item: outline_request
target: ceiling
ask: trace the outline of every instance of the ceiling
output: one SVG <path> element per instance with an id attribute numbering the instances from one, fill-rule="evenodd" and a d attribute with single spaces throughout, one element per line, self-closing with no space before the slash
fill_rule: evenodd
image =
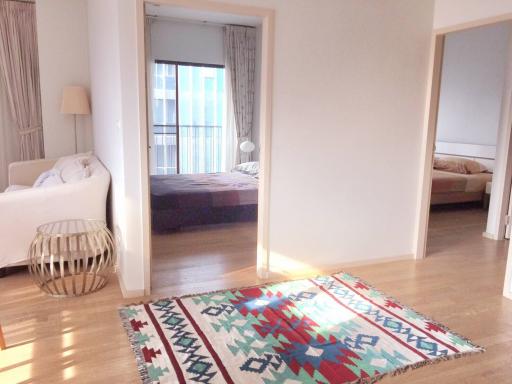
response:
<path id="1" fill-rule="evenodd" d="M 197 10 L 172 6 L 150 4 L 146 4 L 146 14 L 165 18 L 181 20 L 188 20 L 198 22 L 202 22 L 220 24 L 230 24 L 251 26 L 255 27 L 261 25 L 262 21 L 261 18 L 254 16 L 248 16 Z"/>

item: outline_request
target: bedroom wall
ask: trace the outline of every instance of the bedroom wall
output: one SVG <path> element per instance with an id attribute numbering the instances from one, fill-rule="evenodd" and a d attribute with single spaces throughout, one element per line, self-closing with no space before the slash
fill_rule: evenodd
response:
<path id="1" fill-rule="evenodd" d="M 67 85 L 80 85 L 90 89 L 90 76 L 88 50 L 87 0 L 36 0 L 36 9 L 42 107 L 45 153 L 46 158 L 52 158 L 74 153 L 74 121 L 72 115 L 64 115 L 60 113 L 60 107 L 63 87 Z M 92 124 L 91 116 L 79 116 L 77 120 L 78 150 L 84 151 L 93 149 Z"/>
<path id="2" fill-rule="evenodd" d="M 505 70 L 507 62 L 507 47 L 512 31 L 511 23 L 500 23 L 500 24 L 451 33 L 446 36 L 442 72 L 441 88 L 437 129 L 437 141 L 486 145 L 496 145 L 501 113 L 501 104 L 504 90 L 505 78 Z"/>

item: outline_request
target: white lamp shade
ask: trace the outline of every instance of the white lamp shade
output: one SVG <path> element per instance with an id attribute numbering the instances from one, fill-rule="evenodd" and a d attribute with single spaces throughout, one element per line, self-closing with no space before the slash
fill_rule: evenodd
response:
<path id="1" fill-rule="evenodd" d="M 66 86 L 63 90 L 62 100 L 60 112 L 63 114 L 88 115 L 90 114 L 90 107 L 86 89 L 80 86 Z"/>
<path id="2" fill-rule="evenodd" d="M 240 150 L 245 153 L 249 153 L 255 150 L 255 144 L 252 142 L 248 140 L 246 140 L 240 144 Z"/>

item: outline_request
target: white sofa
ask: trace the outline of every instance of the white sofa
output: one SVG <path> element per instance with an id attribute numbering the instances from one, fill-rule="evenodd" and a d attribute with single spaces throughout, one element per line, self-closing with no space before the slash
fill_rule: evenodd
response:
<path id="1" fill-rule="evenodd" d="M 106 203 L 110 180 L 110 174 L 97 158 L 90 154 L 79 154 L 87 157 L 88 168 L 87 177 L 67 182 L 60 185 L 28 188 L 9 192 L 0 193 L 0 268 L 9 266 L 26 264 L 27 252 L 30 244 L 35 235 L 37 227 L 43 223 L 67 219 L 97 219 L 106 220 Z M 9 180 L 10 190 L 15 185 L 32 186 L 39 175 L 45 171 L 52 169 L 58 159 L 40 160 L 12 163 L 9 167 Z"/>

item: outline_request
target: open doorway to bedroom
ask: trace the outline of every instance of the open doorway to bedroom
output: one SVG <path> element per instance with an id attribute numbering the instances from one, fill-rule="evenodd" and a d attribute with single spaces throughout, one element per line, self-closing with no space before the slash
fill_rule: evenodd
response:
<path id="1" fill-rule="evenodd" d="M 146 39 L 148 99 L 148 130 L 152 237 L 151 286 L 153 293 L 168 293 L 179 294 L 182 286 L 186 285 L 187 290 L 208 291 L 235 286 L 252 279 L 256 283 L 258 199 L 259 179 L 261 36 L 262 20 L 258 17 L 199 11 L 164 5 L 146 4 Z"/>
<path id="2" fill-rule="evenodd" d="M 502 241 L 506 232 L 503 219 L 509 205 L 510 185 L 510 159 L 509 155 L 510 127 L 508 123 L 510 107 L 510 79 L 512 36 L 512 22 L 503 22 L 449 33 L 442 37 L 442 60 L 439 64 L 440 72 L 434 147 L 433 166 L 431 177 L 430 202 L 426 243 L 426 256 L 452 255 L 456 249 L 475 254 L 476 258 L 492 255 L 505 257 L 508 242 Z"/>

